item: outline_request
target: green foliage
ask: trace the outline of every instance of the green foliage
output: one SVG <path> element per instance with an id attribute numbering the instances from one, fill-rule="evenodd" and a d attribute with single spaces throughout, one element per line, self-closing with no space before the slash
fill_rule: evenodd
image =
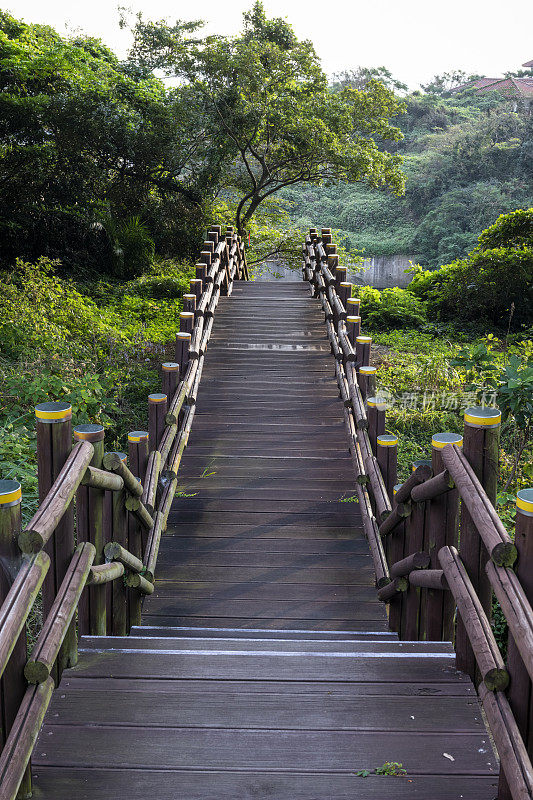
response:
<path id="1" fill-rule="evenodd" d="M 375 770 L 375 775 L 401 776 L 406 774 L 406 770 L 404 769 L 402 764 L 397 762 L 391 762 L 387 761 L 380 767 Z"/>
<path id="2" fill-rule="evenodd" d="M 402 105 L 382 83 L 371 79 L 362 90 L 346 86 L 339 92 L 331 92 L 311 42 L 298 40 L 290 25 L 282 19 L 267 19 L 262 3 L 257 2 L 245 15 L 243 32 L 234 38 L 205 37 L 199 42 L 196 31 L 179 24 L 168 26 L 158 23 L 156 36 L 153 23 L 147 23 L 139 16 L 134 32 L 135 40 L 130 59 L 145 69 L 158 68 L 184 81 L 202 97 L 208 112 L 216 118 L 220 133 L 220 146 L 227 146 L 235 161 L 225 176 L 239 194 L 236 216 L 237 227 L 242 233 L 261 203 L 285 185 L 363 180 L 375 186 L 389 186 L 399 193 L 403 192 L 403 179 L 399 170 L 400 158 L 377 146 L 376 139 L 396 141 L 400 136 L 398 129 L 390 124 L 390 119 L 401 111 Z"/>
<path id="3" fill-rule="evenodd" d="M 103 224 L 112 243 L 113 261 L 113 276 L 126 279 L 143 272 L 149 268 L 153 260 L 155 252 L 155 245 L 146 225 L 139 216 L 134 216 L 118 222 L 109 218 Z"/>
<path id="4" fill-rule="evenodd" d="M 380 291 L 371 287 L 358 287 L 357 292 L 361 300 L 361 314 L 365 321 L 372 329 L 383 330 L 393 327 L 419 327 L 427 322 L 426 304 L 409 292 L 397 287 Z"/>
<path id="5" fill-rule="evenodd" d="M 405 254 L 431 268 L 461 258 L 476 246 L 478 233 L 499 215 L 532 206 L 533 152 L 533 117 L 511 111 L 508 102 L 495 92 L 479 95 L 467 92 L 452 95 L 415 92 L 403 98 L 407 112 L 399 117 L 397 123 L 405 138 L 389 149 L 402 155 L 406 181 L 405 196 L 398 197 L 358 185 L 340 183 L 333 187 L 292 187 L 283 190 L 283 196 L 294 203 L 293 219 L 302 227 L 321 224 L 340 228 L 353 246 L 371 256 Z M 365 69 L 359 69 L 356 79 L 364 82 Z M 389 78 L 384 73 L 381 79 L 388 85 Z"/>
<path id="6" fill-rule="evenodd" d="M 496 223 L 479 236 L 479 246 L 465 258 L 457 260 L 433 272 L 417 270 L 407 291 L 428 302 L 429 307 L 441 318 L 470 319 L 486 319 L 495 324 L 504 324 L 511 314 L 516 325 L 533 321 L 533 208 L 499 216 Z"/>

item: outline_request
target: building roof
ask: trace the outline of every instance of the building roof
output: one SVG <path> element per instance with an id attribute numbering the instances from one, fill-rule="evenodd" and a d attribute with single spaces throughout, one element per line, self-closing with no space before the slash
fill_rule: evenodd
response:
<path id="1" fill-rule="evenodd" d="M 485 93 L 491 91 L 497 91 L 507 97 L 514 97 L 533 98 L 533 78 L 518 78 L 510 77 L 508 78 L 484 78 L 469 82 L 456 87 L 451 91 L 454 93 L 469 89 L 474 89 L 481 93 Z"/>
<path id="2" fill-rule="evenodd" d="M 530 61 L 523 64 L 521 65 L 524 67 L 529 68 L 533 68 L 533 60 Z"/>

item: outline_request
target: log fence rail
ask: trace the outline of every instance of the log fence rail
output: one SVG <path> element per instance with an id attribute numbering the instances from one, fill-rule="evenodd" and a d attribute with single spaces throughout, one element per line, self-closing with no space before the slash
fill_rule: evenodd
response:
<path id="1" fill-rule="evenodd" d="M 361 334 L 360 299 L 351 296 L 353 288 L 346 280 L 346 270 L 338 265 L 338 256 L 330 228 L 311 228 L 303 246 L 302 273 L 322 307 L 342 403 L 354 470 L 354 486 L 375 571 L 378 598 L 388 605 L 390 627 L 402 640 L 455 641 L 457 668 L 471 675 L 479 694 L 500 756 L 499 800 L 533 799 L 533 597 L 533 488 L 518 492 L 515 538 L 510 537 L 495 509 L 501 415 L 497 408 L 474 407 L 465 410 L 463 435 L 439 432 L 432 437 L 432 458 L 414 463 L 410 477 L 402 484 L 397 484 L 397 437 L 386 433 L 386 401 L 376 389 L 377 369 L 371 365 L 371 337 Z M 499 602 L 509 628 L 508 657 L 504 663 L 490 624 L 493 592 Z"/>

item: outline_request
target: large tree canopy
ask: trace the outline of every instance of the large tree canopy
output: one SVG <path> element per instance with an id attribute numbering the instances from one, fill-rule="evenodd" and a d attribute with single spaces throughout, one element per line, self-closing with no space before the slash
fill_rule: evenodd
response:
<path id="1" fill-rule="evenodd" d="M 198 39 L 199 23 L 146 23 L 140 16 L 135 27 L 135 42 L 129 58 L 143 71 L 159 69 L 195 88 L 204 98 L 219 126 L 219 140 L 231 143 L 235 157 L 226 179 L 240 192 L 236 215 L 239 230 L 245 228 L 258 205 L 282 187 L 303 182 L 365 181 L 374 186 L 390 187 L 399 194 L 403 191 L 403 179 L 399 169 L 400 158 L 385 151 L 381 145 L 387 140 L 397 141 L 402 135 L 389 121 L 403 109 L 399 100 L 380 81 L 370 80 L 361 90 L 348 85 L 338 92 L 331 92 L 311 42 L 298 40 L 289 24 L 281 19 L 267 19 L 262 4 L 258 1 L 245 16 L 242 34 L 233 38 L 212 36 Z"/>
<path id="2" fill-rule="evenodd" d="M 224 152 L 211 147 L 210 118 L 205 112 L 205 101 L 190 84 L 169 91 L 158 77 L 139 74 L 95 39 L 78 38 L 67 41 L 47 27 L 20 23 L 4 13 L 0 13 L 0 232 L 4 260 L 18 254 L 33 258 L 42 254 L 58 256 L 68 262 L 90 257 L 91 235 L 95 223 L 109 215 L 123 217 L 139 214 L 161 228 L 162 207 L 171 204 L 175 214 L 200 207 L 206 194 L 216 185 Z"/>

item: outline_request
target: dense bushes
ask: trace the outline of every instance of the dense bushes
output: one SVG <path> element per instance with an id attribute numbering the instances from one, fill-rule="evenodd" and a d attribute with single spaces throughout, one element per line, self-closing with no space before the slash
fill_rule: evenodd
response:
<path id="1" fill-rule="evenodd" d="M 361 300 L 361 315 L 370 328 L 380 330 L 399 327 L 414 328 L 421 326 L 427 321 L 426 304 L 410 293 L 397 287 L 380 291 L 371 287 L 359 287 L 357 291 Z"/>
<path id="2" fill-rule="evenodd" d="M 479 246 L 465 258 L 457 260 L 433 272 L 420 270 L 407 290 L 418 298 L 427 302 L 430 309 L 443 319 L 455 318 L 459 324 L 463 320 L 488 320 L 495 324 L 504 324 L 513 311 L 514 324 L 528 324 L 533 322 L 533 208 L 499 216 L 497 222 L 479 235 Z"/>

